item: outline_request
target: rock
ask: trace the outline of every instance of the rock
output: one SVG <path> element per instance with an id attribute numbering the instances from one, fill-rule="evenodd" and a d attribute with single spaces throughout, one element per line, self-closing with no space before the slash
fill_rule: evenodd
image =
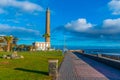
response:
<path id="1" fill-rule="evenodd" d="M 23 58 L 25 57 L 21 55 L 20 58 L 24 59 Z"/>
<path id="2" fill-rule="evenodd" d="M 10 58 L 11 57 L 13 60 L 16 56 L 13 54 L 11 54 Z"/>
<path id="3" fill-rule="evenodd" d="M 6 59 L 11 59 L 11 57 L 7 56 Z"/>
<path id="4" fill-rule="evenodd" d="M 21 59 L 19 58 L 23 59 L 25 57 L 21 55 L 16 54 L 18 53 L 16 52 L 15 52 L 10 55 L 3 55 L 2 58 L 5 59 Z"/>
<path id="5" fill-rule="evenodd" d="M 7 55 L 3 55 L 3 58 L 6 59 L 7 57 Z"/>

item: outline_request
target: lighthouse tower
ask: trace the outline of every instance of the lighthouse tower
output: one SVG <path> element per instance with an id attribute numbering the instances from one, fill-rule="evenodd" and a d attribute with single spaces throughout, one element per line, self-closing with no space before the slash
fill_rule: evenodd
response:
<path id="1" fill-rule="evenodd" d="M 45 33 L 46 37 L 45 35 L 45 41 L 47 45 L 48 48 L 50 48 L 50 12 L 49 8 L 47 8 L 46 13 L 46 26 Z"/>
<path id="2" fill-rule="evenodd" d="M 50 12 L 49 8 L 47 8 L 46 13 L 46 21 L 45 34 L 42 36 L 45 37 L 45 42 L 34 42 L 33 45 L 34 46 L 36 47 L 36 50 L 49 50 L 51 48 L 50 41 Z"/>

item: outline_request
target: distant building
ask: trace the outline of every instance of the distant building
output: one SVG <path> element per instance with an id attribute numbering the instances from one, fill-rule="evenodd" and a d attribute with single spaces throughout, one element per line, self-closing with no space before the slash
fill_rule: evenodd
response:
<path id="1" fill-rule="evenodd" d="M 41 50 L 45 50 L 49 48 L 50 44 L 51 43 L 45 42 L 34 42 L 33 45 L 33 47 L 34 45 L 37 51 Z"/>
<path id="2" fill-rule="evenodd" d="M 2 46 L 7 45 L 7 44 L 4 38 L 6 35 L 0 35 L 0 45 Z M 11 35 L 9 35 L 13 37 L 13 39 L 11 43 L 14 44 L 16 44 L 17 41 L 16 40 L 17 38 Z"/>
<path id="3" fill-rule="evenodd" d="M 0 35 L 0 51 L 4 51 L 4 46 L 8 45 L 7 44 L 4 38 L 4 35 Z"/>
<path id="4" fill-rule="evenodd" d="M 0 46 L 2 47 L 6 45 L 7 45 L 7 44 L 4 38 L 4 35 L 0 35 Z"/>
<path id="5" fill-rule="evenodd" d="M 36 49 L 37 50 L 47 50 L 51 48 L 50 39 L 50 12 L 49 7 L 46 11 L 46 25 L 44 37 L 45 37 L 45 42 L 34 42 L 33 45 Z"/>

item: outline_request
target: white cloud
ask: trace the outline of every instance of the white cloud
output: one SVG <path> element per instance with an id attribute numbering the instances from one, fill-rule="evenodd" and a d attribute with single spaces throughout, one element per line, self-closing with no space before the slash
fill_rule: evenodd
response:
<path id="1" fill-rule="evenodd" d="M 96 26 L 90 23 L 88 23 L 86 19 L 79 19 L 75 21 L 73 21 L 67 24 L 63 27 L 61 26 L 55 29 L 57 33 L 57 31 L 59 32 L 64 31 L 62 32 L 66 35 L 75 36 L 73 37 L 78 37 L 80 40 L 82 36 L 82 38 L 86 38 L 91 39 L 89 38 L 104 40 L 104 39 L 107 40 L 120 40 L 120 18 L 116 18 L 118 19 L 105 19 L 101 25 L 96 25 Z"/>
<path id="2" fill-rule="evenodd" d="M 109 2 L 108 5 L 111 11 L 112 9 L 113 13 L 111 14 L 118 15 L 120 14 L 120 0 L 113 0 Z"/>
<path id="3" fill-rule="evenodd" d="M 66 24 L 65 27 L 66 28 L 70 30 L 73 30 L 79 32 L 85 31 L 89 29 L 93 26 L 92 24 L 87 22 L 86 19 L 82 18 L 75 21 L 73 21 L 71 22 Z"/>
<path id="4" fill-rule="evenodd" d="M 43 11 L 43 8 L 41 6 L 31 2 L 27 1 L 23 1 L 11 0 L 0 0 L 0 6 L 3 7 L 10 7 L 8 6 L 19 8 L 25 11 L 32 11 L 30 12 L 37 11 Z"/>
<path id="5" fill-rule="evenodd" d="M 21 27 L 10 26 L 6 24 L 0 24 L 0 34 L 4 34 L 2 33 L 7 34 L 11 34 L 24 37 L 29 36 L 27 37 L 32 36 L 39 36 L 40 35 L 39 31 L 25 28 Z"/>
<path id="6" fill-rule="evenodd" d="M 116 18 L 118 19 L 105 19 L 102 24 L 101 27 L 96 26 L 90 23 L 88 23 L 86 19 L 79 19 L 75 21 L 73 21 L 69 23 L 66 24 L 65 27 L 67 30 L 76 31 L 74 32 L 78 32 L 82 33 L 80 32 L 95 34 L 102 34 L 100 33 L 105 34 L 113 34 L 120 33 L 120 18 Z"/>
<path id="7" fill-rule="evenodd" d="M 120 18 L 116 19 L 107 19 L 103 21 L 103 28 L 102 29 L 104 32 L 105 33 L 113 34 L 120 33 Z"/>
<path id="8" fill-rule="evenodd" d="M 119 29 L 120 29 L 120 18 L 116 19 L 107 19 L 103 21 L 103 27 L 106 28 Z"/>
<path id="9" fill-rule="evenodd" d="M 6 19 L 6 22 L 9 22 L 20 23 L 18 20 L 14 19 Z"/>

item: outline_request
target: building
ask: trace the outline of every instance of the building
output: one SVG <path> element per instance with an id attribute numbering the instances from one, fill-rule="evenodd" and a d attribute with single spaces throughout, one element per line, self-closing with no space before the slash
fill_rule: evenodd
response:
<path id="1" fill-rule="evenodd" d="M 33 43 L 33 44 L 38 52 L 38 50 L 44 50 L 42 51 L 47 50 L 48 50 L 48 49 L 50 45 L 49 43 L 45 42 L 37 42 Z"/>
<path id="2" fill-rule="evenodd" d="M 6 45 L 7 45 L 7 44 L 4 38 L 4 35 L 0 35 L 0 46 L 2 47 Z"/>
<path id="3" fill-rule="evenodd" d="M 43 35 L 45 38 L 45 42 L 34 42 L 33 45 L 36 49 L 37 50 L 47 50 L 51 48 L 50 39 L 50 12 L 49 8 L 47 8 L 46 13 L 46 23 L 45 34 Z"/>
<path id="4" fill-rule="evenodd" d="M 7 44 L 4 38 L 4 35 L 0 35 L 0 51 L 4 51 L 4 46 L 8 45 Z"/>

